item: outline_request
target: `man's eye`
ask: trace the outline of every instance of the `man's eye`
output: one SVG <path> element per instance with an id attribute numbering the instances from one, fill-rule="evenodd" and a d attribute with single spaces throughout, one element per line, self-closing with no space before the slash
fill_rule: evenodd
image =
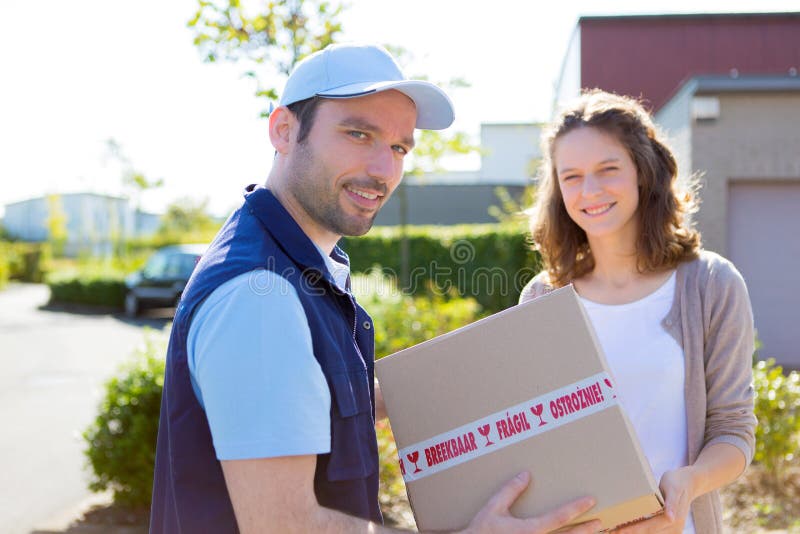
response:
<path id="1" fill-rule="evenodd" d="M 348 131 L 349 135 L 357 139 L 366 139 L 368 135 L 364 132 L 360 131 Z"/>
<path id="2" fill-rule="evenodd" d="M 394 145 L 393 148 L 395 151 L 402 155 L 404 155 L 408 154 L 408 150 L 404 147 L 400 145 Z"/>

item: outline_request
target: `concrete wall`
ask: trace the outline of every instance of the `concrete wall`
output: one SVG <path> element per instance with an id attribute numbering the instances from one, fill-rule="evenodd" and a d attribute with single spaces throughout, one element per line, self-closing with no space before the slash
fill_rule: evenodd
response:
<path id="1" fill-rule="evenodd" d="M 498 221 L 488 214 L 489 207 L 500 204 L 495 193 L 496 185 L 440 185 L 430 184 L 426 185 L 404 184 L 407 201 L 407 224 L 437 224 L 441 225 L 475 223 L 493 223 Z M 400 225 L 400 210 L 403 191 L 398 188 L 379 213 L 375 221 L 375 225 Z M 514 185 L 505 186 L 515 198 L 520 198 L 525 187 Z"/>
<path id="2" fill-rule="evenodd" d="M 695 121 L 692 127 L 691 147 L 692 169 L 705 173 L 702 179 L 701 208 L 696 218 L 704 239 L 705 247 L 727 255 L 727 209 L 729 182 L 736 180 L 800 180 L 800 93 L 723 93 L 718 95 L 720 102 L 720 114 L 718 119 L 710 121 Z"/>

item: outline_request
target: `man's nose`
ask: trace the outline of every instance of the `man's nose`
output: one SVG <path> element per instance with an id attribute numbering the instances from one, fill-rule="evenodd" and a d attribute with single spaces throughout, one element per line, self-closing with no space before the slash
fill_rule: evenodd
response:
<path id="1" fill-rule="evenodd" d="M 399 164 L 392 148 L 388 146 L 380 146 L 375 148 L 368 163 L 366 171 L 369 176 L 384 183 L 392 180 L 397 172 Z"/>

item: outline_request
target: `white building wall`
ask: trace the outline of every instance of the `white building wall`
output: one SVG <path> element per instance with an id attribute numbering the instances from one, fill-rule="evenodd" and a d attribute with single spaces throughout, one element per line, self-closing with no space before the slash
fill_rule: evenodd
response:
<path id="1" fill-rule="evenodd" d="M 67 215 L 67 251 L 72 254 L 81 253 L 88 253 L 98 255 L 110 254 L 115 241 L 131 237 L 134 231 L 132 210 L 127 199 L 87 193 L 61 195 L 63 208 Z"/>
<path id="2" fill-rule="evenodd" d="M 677 159 L 679 178 L 685 182 L 695 173 L 692 166 L 692 128 L 693 120 L 691 114 L 691 110 L 696 84 L 690 83 L 684 85 L 682 89 L 665 105 L 656 114 L 654 118 L 656 123 L 666 136 L 667 140 Z"/>
<path id="3" fill-rule="evenodd" d="M 67 240 L 65 246 L 65 254 L 74 255 L 83 253 L 99 255 L 110 254 L 115 241 L 141 235 L 137 230 L 135 213 L 128 199 L 91 193 L 72 193 L 59 195 L 61 207 L 66 217 Z M 49 235 L 48 220 L 50 213 L 48 197 L 40 197 L 7 205 L 5 211 L 4 226 L 11 236 L 26 241 L 46 241 Z M 153 214 L 143 214 L 143 220 L 147 220 L 152 227 Z M 152 233 L 153 228 L 147 228 L 148 233 Z"/>
<path id="4" fill-rule="evenodd" d="M 46 198 L 35 198 L 6 205 L 3 223 L 6 230 L 12 236 L 16 238 L 28 241 L 45 241 L 48 236 L 48 232 L 46 222 L 48 215 L 48 208 Z"/>
<path id="5" fill-rule="evenodd" d="M 483 152 L 481 156 L 480 183 L 485 184 L 525 185 L 531 182 L 536 161 L 541 158 L 540 139 L 541 125 L 532 123 L 506 123 L 488 124 L 481 124 L 481 148 Z"/>
<path id="6" fill-rule="evenodd" d="M 559 108 L 580 95 L 581 87 L 581 29 L 579 25 L 575 27 L 569 42 L 566 54 L 565 54 L 560 73 L 556 86 L 553 109 L 553 114 L 557 113 Z"/>

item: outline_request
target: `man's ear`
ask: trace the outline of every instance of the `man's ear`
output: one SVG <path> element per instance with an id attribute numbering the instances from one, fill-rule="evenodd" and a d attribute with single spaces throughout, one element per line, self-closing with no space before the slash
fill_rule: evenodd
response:
<path id="1" fill-rule="evenodd" d="M 269 116 L 269 134 L 271 142 L 277 152 L 283 154 L 288 152 L 296 136 L 296 129 L 298 125 L 298 121 L 292 112 L 286 106 L 281 106 L 274 109 Z"/>

